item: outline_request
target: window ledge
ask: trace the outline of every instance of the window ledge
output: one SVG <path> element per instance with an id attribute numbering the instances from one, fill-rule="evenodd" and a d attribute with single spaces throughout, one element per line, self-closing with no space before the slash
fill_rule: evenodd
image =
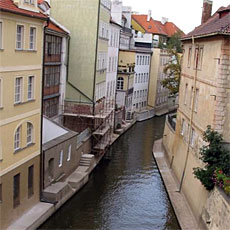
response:
<path id="1" fill-rule="evenodd" d="M 30 52 L 35 53 L 37 52 L 37 50 L 23 49 L 15 49 L 15 52 L 29 52 L 32 53 Z"/>
<path id="2" fill-rule="evenodd" d="M 108 42 L 110 40 L 107 38 L 105 38 L 101 36 L 98 37 L 100 38 L 98 39 L 103 40 Z"/>
<path id="3" fill-rule="evenodd" d="M 31 147 L 32 146 L 36 144 L 32 142 L 33 143 L 30 143 L 24 147 L 22 148 L 20 148 L 16 150 L 14 150 L 14 154 L 16 154 L 26 149 L 27 148 Z"/>
<path id="4" fill-rule="evenodd" d="M 34 100 L 36 99 L 30 99 L 30 100 L 22 102 L 14 103 L 14 106 L 17 106 L 25 104 L 32 102 L 36 101 Z"/>

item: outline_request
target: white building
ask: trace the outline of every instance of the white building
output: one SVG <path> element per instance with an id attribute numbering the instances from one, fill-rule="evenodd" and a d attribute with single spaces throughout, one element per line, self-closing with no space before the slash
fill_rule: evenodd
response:
<path id="1" fill-rule="evenodd" d="M 134 85 L 133 104 L 133 111 L 139 112 L 145 110 L 147 106 L 148 87 L 149 83 L 150 68 L 151 56 L 151 52 L 144 52 L 138 51 L 140 52 L 136 52 L 136 59 Z"/>
<path id="2" fill-rule="evenodd" d="M 109 26 L 109 39 L 108 52 L 107 65 L 106 84 L 106 105 L 110 107 L 115 107 L 116 88 L 117 70 L 118 64 L 119 46 L 120 32 L 121 26 L 112 20 L 111 19 Z"/>

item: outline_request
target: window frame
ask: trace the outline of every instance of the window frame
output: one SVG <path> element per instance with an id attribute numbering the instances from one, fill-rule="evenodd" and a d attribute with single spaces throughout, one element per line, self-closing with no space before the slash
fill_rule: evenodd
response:
<path id="1" fill-rule="evenodd" d="M 27 142 L 27 146 L 33 143 L 34 129 L 34 127 L 32 123 L 31 122 L 27 122 L 27 140 L 26 138 Z"/>
<path id="2" fill-rule="evenodd" d="M 14 45 L 16 45 L 15 49 L 21 51 L 19 50 L 24 50 L 25 44 L 25 25 L 23 24 L 18 24 L 17 22 L 16 27 L 16 44 Z M 21 41 L 20 40 L 21 44 L 21 46 L 19 49 L 18 45 L 18 41 L 19 43 L 18 38 L 18 27 L 22 27 L 23 28 L 22 32 Z"/>
<path id="3" fill-rule="evenodd" d="M 13 208 L 15 208 L 19 206 L 20 204 L 20 173 L 16 174 L 13 178 Z"/>
<path id="4" fill-rule="evenodd" d="M 19 150 L 20 148 L 21 150 L 21 139 L 22 129 L 22 125 L 21 125 L 19 126 L 18 126 L 14 134 L 14 150 L 15 152 Z"/>
<path id="5" fill-rule="evenodd" d="M 124 88 L 124 77 L 118 77 L 117 82 L 117 90 L 123 90 Z"/>
<path id="6" fill-rule="evenodd" d="M 35 80 L 35 76 L 28 76 L 28 84 L 27 95 L 27 99 L 28 101 L 33 100 L 34 100 L 34 91 L 35 87 L 34 86 Z M 32 82 L 30 82 L 30 79 L 32 79 Z M 29 94 L 31 94 L 30 98 L 29 95 Z"/>
<path id="7" fill-rule="evenodd" d="M 70 144 L 68 148 L 67 161 L 70 161 L 71 160 L 72 150 L 72 145 Z"/>
<path id="8" fill-rule="evenodd" d="M 59 166 L 58 164 L 59 168 L 62 167 L 63 163 L 63 157 L 64 153 L 62 149 L 59 154 Z"/>
<path id="9" fill-rule="evenodd" d="M 23 99 L 23 77 L 16 77 L 15 80 L 14 96 L 14 104 L 18 104 L 22 103 Z M 18 93 L 16 88 L 18 87 L 17 84 L 17 79 L 21 80 L 20 81 L 20 86 L 19 91 Z M 16 100 L 16 95 L 19 95 L 19 100 Z"/>
<path id="10" fill-rule="evenodd" d="M 36 40 L 37 36 L 37 27 L 33 26 L 30 26 L 29 33 L 29 50 L 34 51 L 36 50 L 36 44 L 37 38 Z M 35 32 L 33 35 L 33 40 L 31 43 L 31 30 L 32 28 Z M 31 44 L 33 44 L 33 46 L 31 49 Z"/>
<path id="11" fill-rule="evenodd" d="M 28 198 L 31 198 L 34 194 L 34 165 L 30 165 L 32 166 L 28 167 Z"/>

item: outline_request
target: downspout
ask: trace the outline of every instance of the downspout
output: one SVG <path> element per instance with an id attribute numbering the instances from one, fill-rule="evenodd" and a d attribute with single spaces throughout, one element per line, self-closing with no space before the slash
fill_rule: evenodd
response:
<path id="1" fill-rule="evenodd" d="M 41 132 L 40 141 L 40 201 L 42 197 L 42 193 L 44 186 L 44 158 L 45 160 L 43 149 L 43 106 L 44 88 L 44 83 L 45 65 L 45 57 L 46 39 L 46 28 L 48 27 L 49 21 L 49 17 L 46 22 L 46 24 L 43 29 L 43 50 L 42 71 L 42 81 L 41 98 L 41 121 L 40 134 Z"/>
<path id="2" fill-rule="evenodd" d="M 97 61 L 98 45 L 99 33 L 100 17 L 100 9 L 101 5 L 100 1 L 102 0 L 99 0 L 98 7 L 98 14 L 97 29 L 96 44 L 95 55 L 95 59 L 94 74 L 93 89 L 93 116 L 95 116 L 95 89 L 97 69 Z"/>
<path id="3" fill-rule="evenodd" d="M 118 75 L 119 63 L 120 58 L 119 60 L 120 52 L 120 42 L 121 34 L 121 30 L 120 28 L 119 39 L 118 50 L 118 54 L 117 69 L 117 75 Z M 115 109 L 116 107 L 117 103 L 116 105 L 117 93 L 117 78 L 118 76 L 116 76 L 115 87 L 116 91 L 115 89 Z M 116 111 L 114 113 L 114 131 L 116 129 L 115 125 L 115 121 Z"/>
<path id="4" fill-rule="evenodd" d="M 189 125 L 190 123 L 188 139 L 188 144 L 187 149 L 185 162 L 184 166 L 180 183 L 179 192 L 181 192 L 184 179 L 185 173 L 187 167 L 188 159 L 190 151 L 190 143 L 192 127 L 194 111 L 195 103 L 196 89 L 197 77 L 198 67 L 199 53 L 199 49 L 197 55 L 195 62 L 195 70 L 194 83 L 192 95 L 192 102 L 191 115 Z M 193 47 L 195 45 L 194 40 L 194 38 L 192 38 L 192 43 Z"/>

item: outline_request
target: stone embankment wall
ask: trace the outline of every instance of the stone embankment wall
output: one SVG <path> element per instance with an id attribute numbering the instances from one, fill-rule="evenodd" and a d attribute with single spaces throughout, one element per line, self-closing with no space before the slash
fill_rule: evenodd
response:
<path id="1" fill-rule="evenodd" d="M 204 222 L 206 227 L 211 230 L 217 229 L 221 230 L 225 229 L 229 229 L 230 211 L 230 197 L 227 197 L 221 189 L 217 188 L 215 188 L 210 194 L 206 203 L 205 207 L 203 211 L 202 218 Z"/>

